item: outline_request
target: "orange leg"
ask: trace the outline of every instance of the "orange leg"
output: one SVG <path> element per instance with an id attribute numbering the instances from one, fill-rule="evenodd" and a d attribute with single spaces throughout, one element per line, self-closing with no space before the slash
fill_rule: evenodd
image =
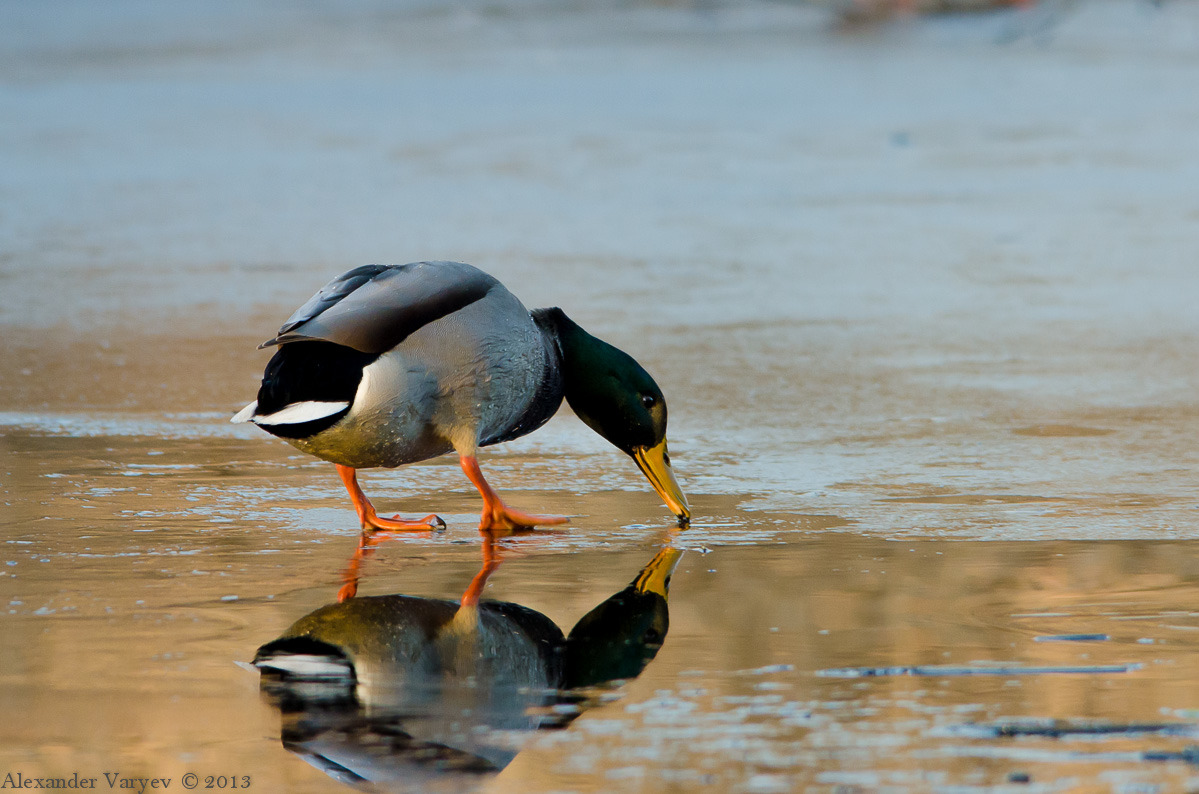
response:
<path id="1" fill-rule="evenodd" d="M 491 530 L 513 530 L 526 529 L 540 525 L 544 526 L 567 523 L 569 519 L 564 517 L 532 515 L 508 508 L 496 492 L 485 479 L 474 455 L 460 455 L 460 464 L 463 471 L 482 496 L 484 504 L 479 527 L 480 531 Z"/>
<path id="2" fill-rule="evenodd" d="M 431 514 L 418 521 L 407 521 L 394 517 L 390 519 L 379 517 L 371 503 L 359 486 L 356 477 L 356 470 L 352 467 L 335 464 L 338 472 L 347 490 L 356 510 L 363 529 L 369 531 L 373 530 L 394 531 L 425 531 L 445 529 L 446 523 L 437 515 Z"/>

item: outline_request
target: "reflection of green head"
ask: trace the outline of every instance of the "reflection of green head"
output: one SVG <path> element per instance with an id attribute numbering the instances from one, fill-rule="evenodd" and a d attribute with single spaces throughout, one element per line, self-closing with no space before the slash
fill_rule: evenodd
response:
<path id="1" fill-rule="evenodd" d="M 667 594 L 671 575 L 682 553 L 674 548 L 661 551 L 628 587 L 603 602 L 578 621 L 566 639 L 564 658 L 564 689 L 594 686 L 608 681 L 635 678 L 655 656 L 665 640 L 669 624 Z"/>
<path id="2" fill-rule="evenodd" d="M 654 657 L 663 643 L 668 626 L 668 613 L 666 599 L 656 594 L 639 593 L 631 586 L 599 605 L 578 622 L 567 638 L 564 657 L 565 689 L 592 686 L 616 679 L 635 678 Z"/>

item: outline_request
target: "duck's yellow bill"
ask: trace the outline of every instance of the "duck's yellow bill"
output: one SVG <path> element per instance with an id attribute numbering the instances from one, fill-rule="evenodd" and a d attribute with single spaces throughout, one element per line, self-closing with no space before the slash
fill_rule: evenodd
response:
<path id="1" fill-rule="evenodd" d="M 687 499 L 677 481 L 670 464 L 666 441 L 664 440 L 655 447 L 635 447 L 632 456 L 655 490 L 678 519 L 680 527 L 686 527 L 690 522 L 691 514 Z"/>

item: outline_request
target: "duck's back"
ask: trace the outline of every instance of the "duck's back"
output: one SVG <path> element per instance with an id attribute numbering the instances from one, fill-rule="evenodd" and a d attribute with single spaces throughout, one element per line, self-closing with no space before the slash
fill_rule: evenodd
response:
<path id="1" fill-rule="evenodd" d="M 553 415 L 562 400 L 558 347 L 536 324 L 525 306 L 497 280 L 466 263 L 423 262 L 396 266 L 367 266 L 350 271 L 327 284 L 297 311 L 267 345 L 282 345 L 276 359 L 298 358 L 308 364 L 307 351 L 322 343 L 346 350 L 339 359 L 361 369 L 357 383 L 342 375 L 350 406 L 344 415 L 309 436 L 287 438 L 297 447 L 331 461 L 357 467 L 394 466 L 439 455 L 452 450 L 473 452 L 474 447 L 508 440 L 536 429 Z M 304 399 L 307 391 L 329 390 L 297 363 L 290 369 L 307 380 L 290 383 L 290 392 Z"/>

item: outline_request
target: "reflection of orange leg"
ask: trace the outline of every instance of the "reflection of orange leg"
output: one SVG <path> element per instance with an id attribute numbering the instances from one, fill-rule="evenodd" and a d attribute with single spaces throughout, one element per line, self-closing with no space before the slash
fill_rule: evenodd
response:
<path id="1" fill-rule="evenodd" d="M 569 519 L 564 517 L 532 515 L 508 508 L 496 492 L 488 483 L 482 473 L 475 455 L 460 455 L 461 468 L 483 497 L 484 505 L 479 526 L 479 530 L 514 530 L 531 528 L 538 525 L 553 525 L 567 523 Z"/>
<path id="2" fill-rule="evenodd" d="M 356 470 L 352 467 L 335 464 L 338 472 L 347 490 L 356 510 L 364 530 L 405 531 L 427 531 L 446 528 L 445 522 L 439 517 L 432 514 L 418 521 L 407 521 L 396 518 L 388 519 L 379 517 L 371 503 L 359 486 L 356 477 Z"/>
<path id="3" fill-rule="evenodd" d="M 343 584 L 338 593 L 337 599 L 339 603 L 348 600 L 356 595 L 362 566 L 365 561 L 373 552 L 375 548 L 375 535 L 365 530 L 361 535 L 359 543 L 345 570 L 342 575 Z"/>
<path id="4" fill-rule="evenodd" d="M 343 584 L 338 593 L 337 599 L 339 603 L 347 600 L 356 596 L 362 569 L 367 559 L 371 557 L 381 541 L 398 539 L 400 536 L 383 531 L 364 530 L 360 536 L 359 543 L 341 576 Z"/>
<path id="5" fill-rule="evenodd" d="M 499 566 L 502 559 L 495 546 L 494 537 L 489 533 L 484 533 L 482 546 L 483 564 L 479 571 L 472 580 L 461 599 L 461 607 L 473 607 L 478 605 L 483 590 L 489 577 Z"/>

